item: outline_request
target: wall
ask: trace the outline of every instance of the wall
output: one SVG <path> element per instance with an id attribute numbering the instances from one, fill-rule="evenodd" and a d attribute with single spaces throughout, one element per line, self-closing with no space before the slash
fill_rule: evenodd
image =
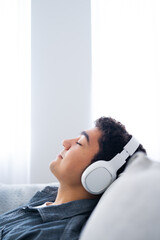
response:
<path id="1" fill-rule="evenodd" d="M 38 183 L 55 181 L 55 179 L 49 170 L 49 164 L 63 148 L 62 144 L 62 140 L 66 138 L 71 138 L 77 136 L 83 130 L 91 127 L 90 99 L 91 77 L 91 45 L 90 0 L 32 0 L 31 7 L 31 97 L 31 155 L 30 174 L 31 183 Z"/>

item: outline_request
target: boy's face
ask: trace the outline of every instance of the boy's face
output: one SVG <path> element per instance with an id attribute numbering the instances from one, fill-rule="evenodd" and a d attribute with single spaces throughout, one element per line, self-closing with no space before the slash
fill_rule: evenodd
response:
<path id="1" fill-rule="evenodd" d="M 91 161 L 95 155 L 99 152 L 99 145 L 98 141 L 99 139 L 102 135 L 101 131 L 97 128 L 95 126 L 95 128 L 82 132 L 80 136 L 76 138 L 72 139 L 64 140 L 63 143 L 64 148 L 62 152 L 59 154 L 55 160 L 51 162 L 50 167 L 50 169 L 55 176 L 56 176 L 59 181 L 73 186 L 76 186 L 81 184 L 81 176 L 86 167 L 90 165 Z"/>

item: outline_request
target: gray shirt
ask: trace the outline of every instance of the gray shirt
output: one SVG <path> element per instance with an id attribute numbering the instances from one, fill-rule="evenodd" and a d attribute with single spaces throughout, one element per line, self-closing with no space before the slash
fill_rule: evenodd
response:
<path id="1" fill-rule="evenodd" d="M 85 199 L 81 200 L 73 201 L 59 205 L 51 205 L 46 207 L 38 208 L 34 208 L 48 201 L 50 202 L 54 202 L 57 194 L 57 187 L 47 187 L 40 192 L 37 192 L 27 205 L 18 208 L 1 215 L 0 216 L 0 239 L 7 240 L 30 240 L 35 239 L 42 240 L 40 239 L 55 240 L 77 240 L 82 228 L 98 201 L 98 199 Z"/>

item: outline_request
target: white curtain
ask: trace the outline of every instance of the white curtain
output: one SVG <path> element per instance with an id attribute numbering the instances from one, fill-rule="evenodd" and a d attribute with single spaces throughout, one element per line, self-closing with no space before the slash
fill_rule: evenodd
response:
<path id="1" fill-rule="evenodd" d="M 160 160 L 160 0 L 116 0 L 112 1 L 108 0 L 91 0 L 92 8 L 92 68 L 92 120 L 102 115 L 105 115 L 113 117 L 125 124 L 128 130 L 139 139 L 147 150 L 149 156 L 155 160 Z"/>
<path id="2" fill-rule="evenodd" d="M 30 89 L 30 36 L 31 8 L 30 0 L 0 0 L 0 183 L 27 183 L 29 180 L 29 171 L 30 149 L 30 96 L 31 98 Z"/>

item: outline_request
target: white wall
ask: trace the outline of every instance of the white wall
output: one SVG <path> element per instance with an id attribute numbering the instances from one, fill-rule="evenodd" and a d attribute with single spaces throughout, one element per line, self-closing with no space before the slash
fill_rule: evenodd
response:
<path id="1" fill-rule="evenodd" d="M 31 104 L 32 108 L 31 113 L 31 163 L 30 167 L 31 173 L 31 183 L 37 183 L 55 181 L 49 170 L 49 164 L 63 148 L 61 143 L 63 139 L 77 136 L 84 129 L 91 127 L 90 106 L 91 68 L 91 48 L 90 5 L 90 0 L 32 0 L 31 11 L 31 90 Z"/>

